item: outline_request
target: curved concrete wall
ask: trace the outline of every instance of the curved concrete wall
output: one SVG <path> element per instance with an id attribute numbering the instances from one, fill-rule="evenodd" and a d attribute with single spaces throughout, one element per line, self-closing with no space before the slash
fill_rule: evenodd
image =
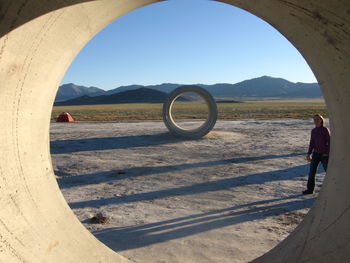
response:
<path id="1" fill-rule="evenodd" d="M 49 120 L 55 94 L 59 83 L 68 66 L 80 50 L 96 33 L 118 17 L 134 9 L 158 1 L 154 0 L 52 0 L 0 0 L 0 111 L 2 118 L 0 132 L 0 262 L 127 262 L 127 260 L 110 250 L 98 241 L 81 225 L 65 202 L 54 178 L 49 151 Z M 323 188 L 313 208 L 299 227 L 281 244 L 254 262 L 348 262 L 350 255 L 350 197 L 349 193 L 350 179 L 350 124 L 349 120 L 350 112 L 350 2 L 346 0 L 226 0 L 225 2 L 250 11 L 274 26 L 296 46 L 311 66 L 323 90 L 330 115 L 333 135 L 329 168 Z"/>

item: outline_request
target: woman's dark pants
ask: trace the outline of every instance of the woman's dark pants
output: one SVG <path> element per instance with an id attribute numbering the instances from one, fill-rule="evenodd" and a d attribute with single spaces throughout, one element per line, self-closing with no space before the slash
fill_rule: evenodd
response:
<path id="1" fill-rule="evenodd" d="M 319 163 L 321 162 L 323 167 L 325 171 L 327 171 L 328 159 L 328 155 L 326 156 L 322 154 L 318 153 L 313 153 L 312 155 L 312 159 L 310 165 L 309 178 L 308 176 L 307 188 L 309 191 L 313 191 L 315 187 L 315 177 Z"/>

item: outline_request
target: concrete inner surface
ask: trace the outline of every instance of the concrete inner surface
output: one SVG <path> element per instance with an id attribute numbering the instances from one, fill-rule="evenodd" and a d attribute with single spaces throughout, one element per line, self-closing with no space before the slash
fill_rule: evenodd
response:
<path id="1" fill-rule="evenodd" d="M 78 221 L 66 203 L 57 185 L 52 168 L 49 146 L 49 122 L 53 101 L 60 81 L 71 62 L 84 45 L 98 32 L 118 17 L 134 9 L 158 1 L 150 0 L 0 0 L 0 99 L 2 122 L 0 129 L 0 262 L 129 262 L 95 239 Z M 346 0 L 225 0 L 224 2 L 244 9 L 267 21 L 292 42 L 310 65 L 324 93 L 331 120 L 332 135 L 330 164 L 323 188 L 314 206 L 299 227 L 284 242 L 253 262 L 348 262 L 350 257 L 350 198 L 349 194 L 350 178 L 350 124 L 349 120 L 350 110 L 350 2 Z"/>

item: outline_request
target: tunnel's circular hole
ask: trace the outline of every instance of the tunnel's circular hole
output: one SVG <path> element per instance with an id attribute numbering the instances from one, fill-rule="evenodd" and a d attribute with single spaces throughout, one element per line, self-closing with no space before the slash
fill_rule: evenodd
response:
<path id="1" fill-rule="evenodd" d="M 144 109 L 139 112 L 141 118 L 118 123 L 112 118 L 107 119 L 112 123 L 79 123 L 69 126 L 53 123 L 52 128 L 52 153 L 60 186 L 72 209 L 91 232 L 110 247 L 129 257 L 133 250 L 140 249 L 133 256 L 150 253 L 150 249 L 163 252 L 166 258 L 176 254 L 185 255 L 190 250 L 204 258 L 206 252 L 211 256 L 221 250 L 227 260 L 238 255 L 248 260 L 262 254 L 279 242 L 296 226 L 310 206 L 310 202 L 299 199 L 300 185 L 305 183 L 300 175 L 307 172 L 301 153 L 310 128 L 307 121 L 298 119 L 303 106 L 299 103 L 249 100 L 243 99 L 239 104 L 231 98 L 229 102 L 223 101 L 219 106 L 222 118 L 218 125 L 218 130 L 205 140 L 184 141 L 168 137 L 156 119 L 144 120 L 148 115 Z M 177 125 L 187 131 L 201 126 L 207 114 L 197 116 L 197 109 L 203 106 L 195 100 L 187 104 L 182 101 L 175 101 L 173 116 Z M 90 106 L 70 109 L 78 111 L 72 115 L 78 118 L 84 111 L 105 114 L 109 106 Z M 90 219 L 102 211 L 112 219 L 104 225 L 91 224 Z M 138 107 L 138 103 L 114 108 L 129 114 Z M 270 120 L 282 117 L 298 117 L 294 120 Z M 259 242 L 252 253 L 250 239 Z M 314 113 L 316 109 L 312 106 L 306 110 Z M 264 81 L 270 81 L 270 77 L 263 77 Z M 107 121 L 101 118 L 96 121 Z M 169 246 L 175 250 L 169 251 Z"/>
<path id="2" fill-rule="evenodd" d="M 176 125 L 180 128 L 186 130 L 195 130 L 201 127 L 209 117 L 209 107 L 207 102 L 202 96 L 197 93 L 191 92 L 184 92 L 177 97 L 173 102 L 170 110 L 170 114 Z"/>

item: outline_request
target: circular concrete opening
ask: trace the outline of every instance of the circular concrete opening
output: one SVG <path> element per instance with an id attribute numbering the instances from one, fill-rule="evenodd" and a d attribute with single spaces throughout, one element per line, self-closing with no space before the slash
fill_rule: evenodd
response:
<path id="1" fill-rule="evenodd" d="M 192 147 L 180 141 L 176 144 L 186 147 L 186 152 L 179 147 L 170 152 L 168 148 L 161 152 L 161 144 L 174 142 L 171 138 L 158 134 L 148 134 L 155 131 L 158 123 L 140 123 L 132 128 L 132 124 L 116 125 L 79 124 L 83 132 L 77 126 L 73 129 L 54 124 L 54 144 L 53 160 L 67 158 L 65 165 L 55 170 L 62 192 L 80 220 L 97 238 L 114 250 L 126 257 L 141 262 L 151 262 L 158 249 L 157 257 L 166 260 L 175 256 L 170 253 L 187 254 L 186 258 L 178 256 L 180 262 L 194 261 L 192 255 L 197 254 L 198 263 L 202 261 L 199 255 L 210 255 L 216 262 L 215 254 L 219 254 L 227 261 L 231 262 L 233 258 L 242 262 L 251 260 L 267 251 L 278 243 L 274 236 L 277 232 L 284 233 L 280 240 L 296 226 L 311 205 L 310 199 L 304 202 L 294 195 L 284 195 L 277 186 L 271 195 L 267 196 L 265 189 L 271 194 L 270 187 L 273 183 L 267 183 L 268 174 L 257 167 L 254 171 L 256 183 L 266 180 L 266 184 L 251 188 L 237 187 L 249 173 L 244 171 L 244 165 L 237 167 L 232 164 L 247 159 L 246 164 L 254 163 L 255 158 L 269 161 L 271 166 L 280 163 L 281 159 L 288 160 L 290 167 L 296 156 L 286 154 L 283 148 L 271 150 L 259 140 L 255 141 L 256 152 L 248 156 L 242 149 L 242 143 L 248 144 L 250 136 L 264 138 L 269 129 L 266 125 L 275 125 L 267 122 L 257 122 L 250 128 L 251 132 L 264 126 L 260 134 L 238 131 L 243 125 L 238 121 L 238 125 L 226 121 L 226 130 L 221 123 L 220 129 L 206 136 L 213 144 L 207 143 L 205 148 L 214 152 L 210 153 L 203 148 L 204 140 L 200 143 L 192 141 Z M 190 196 L 193 189 L 201 193 L 187 199 L 197 200 L 190 214 L 196 220 L 182 219 L 189 212 L 183 208 L 185 203 L 190 203 L 184 196 Z M 108 223 L 101 225 L 91 223 L 93 216 L 100 213 L 112 219 Z M 289 170 L 285 169 L 271 171 L 271 177 L 277 179 L 279 173 L 284 174 L 298 170 L 302 174 L 306 173 L 299 167 Z M 191 118 L 198 116 L 196 111 L 183 105 L 172 105 L 173 112 L 179 106 L 182 114 L 195 113 Z M 244 231 L 236 231 L 240 226 L 230 228 L 239 217 L 234 214 L 241 214 L 241 219 L 246 226 Z M 204 204 L 198 200 L 198 196 L 204 197 L 211 185 L 216 194 L 211 195 Z M 249 238 L 258 244 L 245 252 L 237 252 L 242 247 L 247 248 Z M 199 121 L 190 121 L 182 119 L 187 126 L 181 128 L 191 130 Z M 230 169 L 235 177 L 242 176 L 241 181 L 224 176 Z M 291 180 L 291 187 L 298 194 L 302 189 Z M 167 221 L 172 221 L 176 225 L 183 224 L 184 228 L 165 225 Z M 111 156 L 108 163 L 102 156 L 107 151 Z M 213 156 L 221 154 L 229 159 L 213 159 Z M 210 220 L 222 217 L 226 217 L 220 230 L 220 220 Z M 192 105 L 195 94 L 185 93 L 185 97 L 190 97 Z M 252 230 L 249 212 L 252 218 L 256 218 L 256 222 Z M 224 205 L 217 201 L 225 195 L 227 199 Z M 191 169 L 196 166 L 208 165 L 207 169 Z M 271 225 L 268 221 L 279 220 L 282 224 Z M 187 243 L 186 249 L 177 247 L 180 242 Z M 194 173 L 192 177 L 191 185 L 187 186 L 190 172 Z M 246 191 L 246 197 L 242 200 L 239 191 Z M 177 178 L 168 176 L 172 169 Z M 140 211 L 147 211 L 144 217 L 138 215 Z M 226 185 L 220 185 L 220 181 L 228 179 Z M 224 149 L 235 149 L 241 152 L 224 151 Z M 125 158 L 121 155 L 136 156 L 138 158 Z M 232 211 L 232 216 L 225 215 L 224 211 Z M 278 152 L 280 156 L 268 156 L 272 153 Z M 136 146 L 135 152 L 125 153 Z M 254 199 L 257 192 L 262 200 Z M 169 193 L 165 198 L 163 194 L 167 188 Z M 276 143 L 276 137 L 273 143 L 270 137 L 269 145 Z M 157 231 L 163 227 L 170 231 Z M 203 102 L 205 107 L 208 115 L 207 103 Z M 146 177 L 142 186 L 141 177 Z M 196 227 L 192 222 L 201 222 Z M 250 209 L 249 204 L 258 206 Z M 214 148 L 214 142 L 221 145 Z M 207 246 L 206 249 L 197 249 L 202 246 Z M 199 237 L 207 242 L 198 241 Z M 174 158 L 169 163 L 168 157 Z M 281 211 L 286 211 L 285 218 Z M 157 214 L 157 219 L 150 219 Z M 195 232 L 202 225 L 202 230 Z M 285 187 L 286 182 L 279 183 Z M 159 197 L 154 193 L 160 191 Z M 64 135 L 68 141 L 64 143 Z M 147 197 L 143 201 L 141 195 Z M 264 238 L 260 238 L 265 230 Z M 174 121 L 179 124 L 176 116 Z M 130 202 L 132 197 L 137 200 Z M 253 124 L 247 121 L 247 126 Z M 170 217 L 171 211 L 175 216 Z M 140 156 L 141 150 L 145 154 Z M 167 185 L 161 186 L 166 181 Z M 197 147 L 197 151 L 192 150 Z"/>
<path id="2" fill-rule="evenodd" d="M 2 143 L 0 165 L 2 199 L 1 204 L 1 258 L 7 262 L 24 262 L 28 261 L 59 262 L 63 260 L 91 262 L 127 262 L 127 260 L 105 247 L 82 227 L 70 210 L 60 192 L 53 176 L 48 142 L 49 120 L 53 99 L 60 79 L 73 58 L 86 42 L 97 32 L 113 20 L 131 10 L 156 1 L 114 1 L 110 0 L 94 1 L 50 1 L 44 5 L 38 0 L 18 2 L 6 0 L 1 3 L 0 76 L 0 100 L 3 124 L 0 133 Z M 248 10 L 273 25 L 293 43 L 305 57 L 313 70 L 324 93 L 330 114 L 333 136 L 329 171 L 319 197 L 313 208 L 299 227 L 284 241 L 274 249 L 253 262 L 347 262 L 349 255 L 349 241 L 350 199 L 348 193 L 350 163 L 346 161 L 350 153 L 350 124 L 347 117 L 350 113 L 350 98 L 348 86 L 350 79 L 349 68 L 350 26 L 349 19 L 350 7 L 348 1 L 310 1 L 301 3 L 297 1 L 246 1 L 232 0 L 226 2 Z"/>
<path id="3" fill-rule="evenodd" d="M 163 105 L 163 121 L 170 132 L 176 136 L 188 138 L 201 138 L 211 131 L 216 122 L 218 113 L 217 107 L 214 99 L 211 94 L 201 87 L 192 85 L 186 85 L 178 88 L 169 94 L 169 96 Z M 199 122 L 187 121 L 192 118 L 200 118 L 203 120 Z"/>
<path id="4" fill-rule="evenodd" d="M 200 128 L 204 124 L 206 119 L 207 119 L 209 114 L 209 110 L 207 104 L 203 99 L 203 98 L 198 95 L 194 93 L 187 92 L 182 94 L 175 99 L 171 107 L 171 117 L 174 121 L 180 128 L 188 131 Z M 192 102 L 195 106 L 197 108 L 193 111 L 190 110 Z"/>

